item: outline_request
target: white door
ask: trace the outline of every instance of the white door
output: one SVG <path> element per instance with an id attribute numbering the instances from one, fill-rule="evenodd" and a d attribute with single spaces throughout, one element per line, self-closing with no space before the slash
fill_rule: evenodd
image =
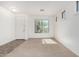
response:
<path id="1" fill-rule="evenodd" d="M 15 34 L 17 40 L 18 39 L 25 39 L 25 17 L 21 16 L 16 16 L 15 24 L 16 22 L 15 26 L 15 30 L 16 36 Z"/>

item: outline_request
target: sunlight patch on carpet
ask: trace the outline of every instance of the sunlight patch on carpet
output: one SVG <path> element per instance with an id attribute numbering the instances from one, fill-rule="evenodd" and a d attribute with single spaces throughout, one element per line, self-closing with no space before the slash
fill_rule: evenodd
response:
<path id="1" fill-rule="evenodd" d="M 49 39 L 42 39 L 42 44 L 57 44 L 57 42 L 53 41 L 55 40 Z"/>

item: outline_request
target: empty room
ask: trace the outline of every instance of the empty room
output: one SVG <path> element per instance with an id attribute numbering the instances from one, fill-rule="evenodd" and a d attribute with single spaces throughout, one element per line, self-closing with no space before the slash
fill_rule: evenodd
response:
<path id="1" fill-rule="evenodd" d="M 79 1 L 0 1 L 0 57 L 78 57 L 79 55 L 79 23 Z"/>

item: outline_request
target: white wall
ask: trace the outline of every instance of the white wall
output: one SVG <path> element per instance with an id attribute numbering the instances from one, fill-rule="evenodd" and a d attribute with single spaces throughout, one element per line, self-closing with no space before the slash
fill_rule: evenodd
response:
<path id="1" fill-rule="evenodd" d="M 55 17 L 51 16 L 44 16 L 40 15 L 42 16 L 38 15 L 32 15 L 20 14 L 16 14 L 16 28 L 15 26 L 16 30 L 16 39 L 22 39 L 35 38 L 42 38 L 46 37 L 44 38 L 54 37 L 54 29 L 55 21 Z M 34 23 L 35 19 L 48 19 L 49 21 L 49 33 L 37 33 L 33 32 L 35 31 L 35 25 L 34 27 L 35 24 Z M 24 23 L 23 24 L 23 22 L 24 22 Z"/>
<path id="2" fill-rule="evenodd" d="M 76 14 L 75 9 L 75 2 L 71 3 L 71 4 L 66 7 L 68 8 L 65 8 L 66 12 L 66 18 L 65 19 L 61 19 L 61 12 L 60 12 L 57 14 L 58 18 L 58 23 L 57 21 L 55 26 L 56 26 L 55 30 L 56 28 L 55 33 L 56 31 L 55 36 L 56 39 L 57 37 L 57 40 L 61 42 L 63 45 L 64 43 L 64 47 L 65 46 L 78 55 L 79 55 L 79 14 Z"/>
<path id="3" fill-rule="evenodd" d="M 2 7 L 0 7 L 0 45 L 2 45 L 15 39 L 15 34 L 14 23 L 15 25 L 14 20 L 15 22 L 14 18 L 14 14 L 12 13 L 8 10 Z"/>
<path id="4" fill-rule="evenodd" d="M 29 31 L 29 35 L 28 33 L 29 38 L 43 38 L 46 37 L 44 38 L 54 37 L 54 27 L 55 21 L 55 17 L 51 16 L 46 16 L 40 15 L 42 16 L 38 15 L 31 15 L 30 17 L 29 15 L 28 23 Z M 34 27 L 35 23 L 34 25 L 35 21 L 34 23 L 35 19 L 48 19 L 49 21 L 49 33 L 37 33 L 33 32 L 35 31 L 35 25 Z"/>
<path id="5" fill-rule="evenodd" d="M 15 25 L 15 30 L 16 34 L 14 35 L 16 35 L 16 39 L 28 39 L 28 16 L 25 14 L 16 14 L 15 21 L 16 25 L 15 23 L 16 27 Z"/>

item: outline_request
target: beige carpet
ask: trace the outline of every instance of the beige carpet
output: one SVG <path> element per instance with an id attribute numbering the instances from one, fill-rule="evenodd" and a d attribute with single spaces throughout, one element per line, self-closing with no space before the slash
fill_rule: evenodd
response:
<path id="1" fill-rule="evenodd" d="M 70 51 L 62 45 L 57 42 L 57 44 L 42 44 L 42 39 L 30 39 L 28 40 L 19 46 L 11 52 L 4 57 L 77 57 L 77 55 L 76 55 L 72 52 Z M 56 42 L 56 41 L 55 40 L 55 42 Z"/>

